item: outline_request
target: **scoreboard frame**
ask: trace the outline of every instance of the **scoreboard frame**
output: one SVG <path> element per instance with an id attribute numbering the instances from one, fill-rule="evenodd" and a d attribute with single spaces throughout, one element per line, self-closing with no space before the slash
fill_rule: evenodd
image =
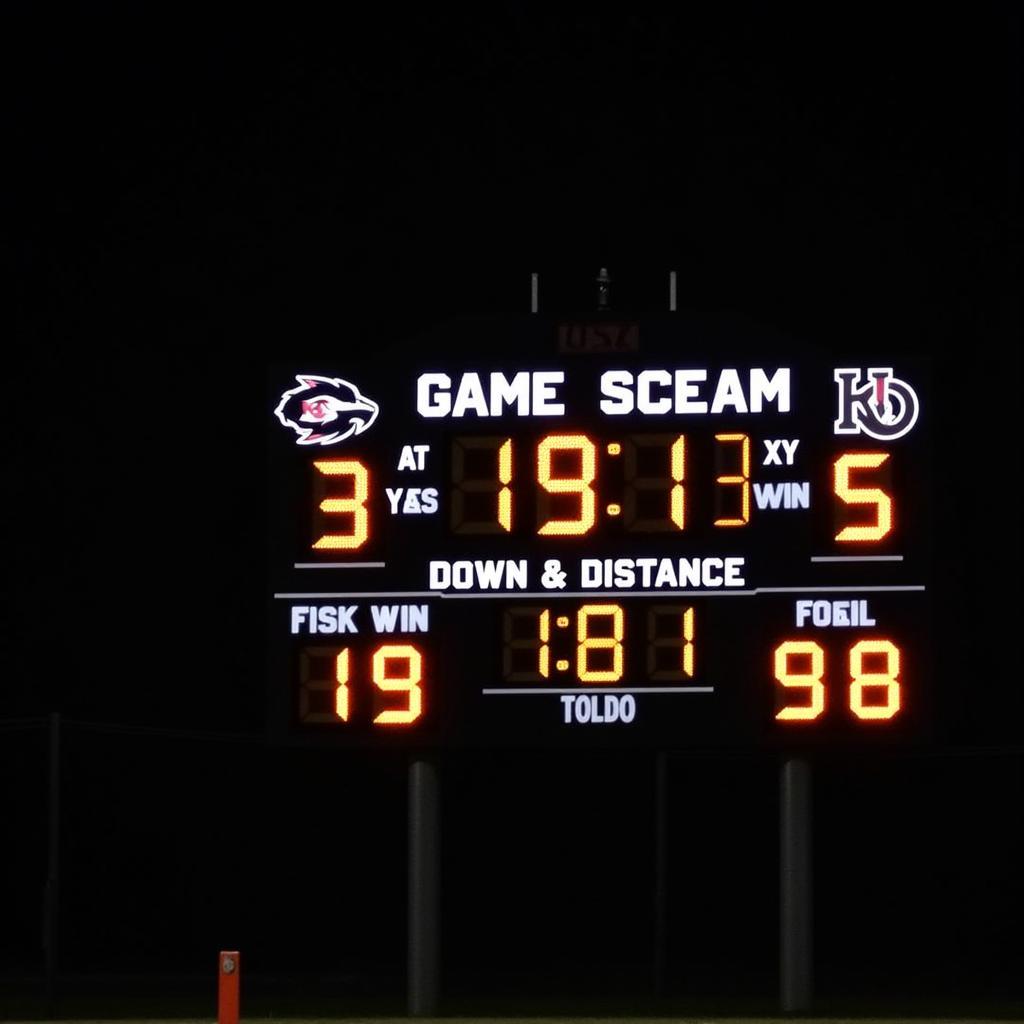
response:
<path id="1" fill-rule="evenodd" d="M 929 361 L 911 353 L 832 354 L 753 327 L 674 315 L 629 320 L 592 318 L 581 326 L 538 316 L 462 319 L 414 340 L 402 349 L 273 365 L 268 376 L 270 504 L 269 601 L 271 733 L 280 742 L 427 751 L 450 747 L 600 747 L 784 752 L 893 748 L 923 742 L 933 732 L 934 708 L 930 644 L 931 386 Z M 601 333 L 629 340 L 630 345 L 603 352 L 566 351 L 566 339 Z"/>

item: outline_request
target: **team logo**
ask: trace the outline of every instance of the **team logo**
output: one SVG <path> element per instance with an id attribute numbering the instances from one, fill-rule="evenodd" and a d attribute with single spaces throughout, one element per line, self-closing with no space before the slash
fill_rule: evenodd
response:
<path id="1" fill-rule="evenodd" d="M 284 392 L 274 412 L 280 422 L 298 433 L 298 445 L 331 445 L 368 430 L 376 418 L 380 409 L 376 403 L 362 395 L 354 385 L 342 379 L 303 374 L 295 376 L 299 386 Z"/>
<path id="2" fill-rule="evenodd" d="M 834 434 L 865 434 L 879 441 L 891 441 L 906 435 L 915 424 L 919 413 L 919 401 L 911 385 L 893 376 L 892 368 L 868 368 L 865 379 L 860 369 L 846 368 L 834 370 L 834 379 L 838 386 L 838 416 L 834 423 Z"/>

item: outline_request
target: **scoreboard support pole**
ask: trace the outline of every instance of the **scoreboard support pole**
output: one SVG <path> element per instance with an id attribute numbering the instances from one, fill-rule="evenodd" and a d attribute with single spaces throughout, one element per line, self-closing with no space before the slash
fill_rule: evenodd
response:
<path id="1" fill-rule="evenodd" d="M 659 996 L 664 994 L 666 987 L 668 917 L 668 778 L 667 755 L 665 751 L 657 751 L 655 765 L 655 870 L 654 889 L 654 991 Z"/>
<path id="2" fill-rule="evenodd" d="M 50 713 L 48 721 L 49 756 L 48 787 L 48 853 L 47 874 L 44 893 L 43 938 L 44 947 L 47 1015 L 52 1018 L 56 1015 L 58 972 L 59 881 L 60 875 L 60 806 L 61 724 L 59 713 Z"/>
<path id="3" fill-rule="evenodd" d="M 408 901 L 408 1015 L 415 1017 L 437 1016 L 439 986 L 440 898 L 440 871 L 439 772 L 437 759 L 416 756 L 409 762 Z"/>
<path id="4" fill-rule="evenodd" d="M 780 782 L 780 998 L 782 1010 L 788 1012 L 808 1011 L 811 1007 L 813 984 L 811 766 L 801 759 L 787 759 L 781 767 Z"/>

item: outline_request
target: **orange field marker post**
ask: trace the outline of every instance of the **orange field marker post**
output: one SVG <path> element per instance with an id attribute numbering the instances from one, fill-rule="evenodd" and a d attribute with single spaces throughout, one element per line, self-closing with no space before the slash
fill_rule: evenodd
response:
<path id="1" fill-rule="evenodd" d="M 219 955 L 218 986 L 218 1024 L 239 1024 L 240 964 L 240 955 L 238 951 L 222 951 Z"/>

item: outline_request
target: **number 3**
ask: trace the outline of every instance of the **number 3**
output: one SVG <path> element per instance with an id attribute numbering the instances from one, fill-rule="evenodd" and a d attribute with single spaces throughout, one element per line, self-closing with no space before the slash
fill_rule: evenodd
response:
<path id="1" fill-rule="evenodd" d="M 366 506 L 369 493 L 369 476 L 366 467 L 357 459 L 315 461 L 314 465 L 320 474 L 330 477 L 350 475 L 353 479 L 353 493 L 351 497 L 323 497 L 318 506 L 321 511 L 328 514 L 352 514 L 351 533 L 326 533 L 312 545 L 314 549 L 351 550 L 359 548 L 367 540 L 369 531 L 368 512 Z"/>

